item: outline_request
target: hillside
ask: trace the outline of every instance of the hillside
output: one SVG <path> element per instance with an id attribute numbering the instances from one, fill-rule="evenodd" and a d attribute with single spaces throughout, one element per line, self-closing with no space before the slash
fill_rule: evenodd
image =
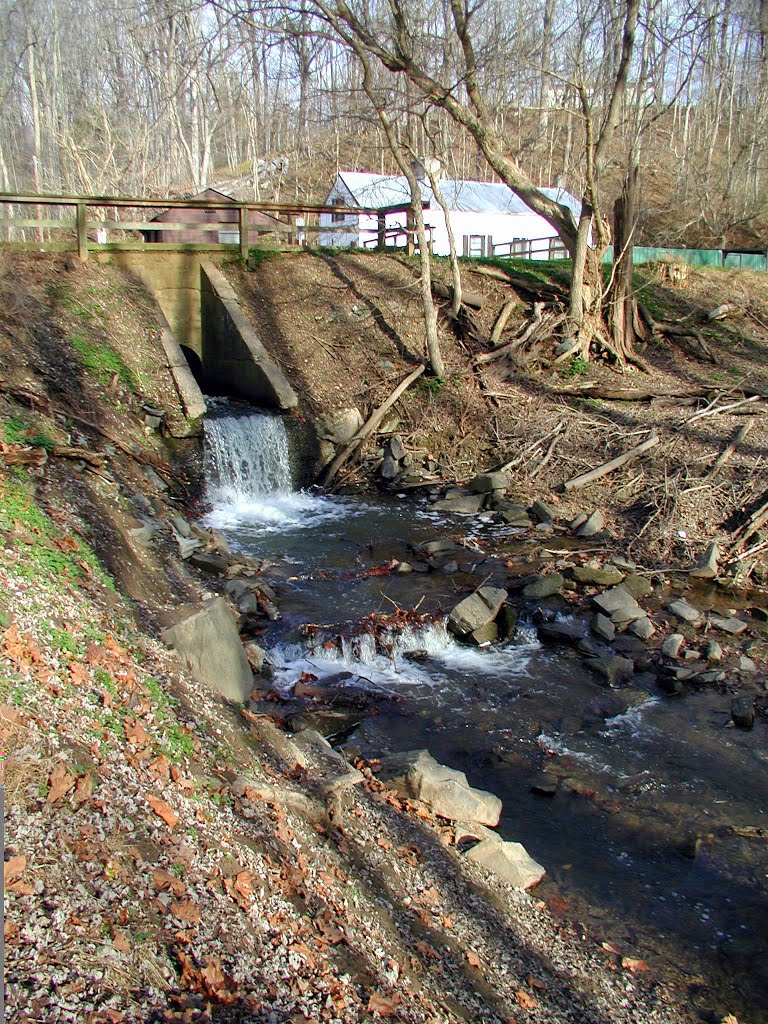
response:
<path id="1" fill-rule="evenodd" d="M 289 570 L 232 552 L 222 536 L 196 524 L 204 507 L 199 438 L 176 439 L 183 415 L 160 347 L 157 306 L 128 274 L 109 264 L 78 265 L 61 256 L 0 255 L 0 534 L 0 736 L 6 757 L 6 1004 L 8 1021 L 181 1022 L 498 1022 L 691 1024 L 705 1013 L 718 1022 L 735 1006 L 741 1019 L 759 1021 L 760 965 L 743 995 L 708 991 L 694 970 L 647 966 L 642 949 L 608 943 L 559 901 L 507 886 L 462 855 L 462 830 L 379 780 L 375 761 L 347 761 L 310 730 L 288 736 L 263 709 L 278 704 L 267 671 L 254 676 L 259 704 L 227 701 L 195 679 L 160 634 L 180 613 L 243 580 L 260 599 L 259 639 L 270 630 L 264 595 L 283 586 Z M 757 275 L 693 270 L 681 288 L 648 280 L 646 302 L 668 317 L 693 318 L 727 300 L 739 312 L 704 329 L 718 364 L 706 363 L 672 345 L 650 343 L 643 353 L 651 372 L 620 377 L 606 365 L 471 368 L 481 344 L 441 324 L 447 378 L 426 379 L 405 394 L 389 424 L 339 482 L 350 493 L 378 488 L 384 442 L 396 434 L 412 457 L 408 470 L 448 486 L 518 457 L 508 499 L 527 506 L 540 497 L 556 511 L 557 533 L 526 533 L 532 543 L 513 571 L 521 576 L 553 560 L 551 537 L 574 543 L 566 524 L 578 513 L 602 509 L 608 529 L 602 550 L 633 557 L 649 575 L 692 562 L 707 542 L 732 530 L 768 487 L 763 400 L 745 406 L 756 422 L 712 483 L 701 480 L 744 421 L 737 410 L 683 424 L 717 394 L 723 403 L 768 390 L 768 285 Z M 350 406 L 367 416 L 422 357 L 414 263 L 366 254 L 305 254 L 267 257 L 252 271 L 224 264 L 263 340 L 300 395 L 299 417 L 313 421 Z M 661 440 L 653 455 L 566 497 L 562 482 L 635 444 L 654 428 Z M 619 402 L 568 393 L 588 382 L 666 392 L 711 388 L 706 399 Z M 483 299 L 475 324 L 487 336 L 511 290 L 493 278 L 467 274 Z M 528 303 L 520 297 L 508 329 L 511 337 L 527 321 Z M 764 641 L 758 637 L 749 656 L 764 664 Z M 184 557 L 188 540 L 199 541 L 193 560 Z M 759 551 L 749 567 L 763 581 Z"/>

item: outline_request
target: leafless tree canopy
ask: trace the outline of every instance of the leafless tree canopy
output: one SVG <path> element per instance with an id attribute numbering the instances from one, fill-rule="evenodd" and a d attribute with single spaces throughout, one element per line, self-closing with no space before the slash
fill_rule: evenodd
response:
<path id="1" fill-rule="evenodd" d="M 359 61 L 338 31 L 354 24 L 401 64 L 374 62 L 374 73 L 394 126 L 412 152 L 436 152 L 453 176 L 489 178 L 495 174 L 474 138 L 401 65 L 410 59 L 448 99 L 475 111 L 473 89 L 481 96 L 487 124 L 503 150 L 535 185 L 561 184 L 579 196 L 589 194 L 589 158 L 609 122 L 627 24 L 628 0 L 487 0 L 467 5 L 459 0 L 349 0 L 345 2 L 230 0 L 202 3 L 185 0 L 83 0 L 0 0 L 0 185 L 1 189 L 136 194 L 190 190 L 256 169 L 251 187 L 254 198 L 301 196 L 320 200 L 338 166 L 396 170 L 381 124 L 363 90 Z M 660 243 L 725 244 L 758 238 L 768 219 L 765 140 L 768 127 L 768 0 L 638 0 L 631 57 L 599 168 L 600 203 L 619 193 L 631 153 L 642 169 L 638 239 Z"/>

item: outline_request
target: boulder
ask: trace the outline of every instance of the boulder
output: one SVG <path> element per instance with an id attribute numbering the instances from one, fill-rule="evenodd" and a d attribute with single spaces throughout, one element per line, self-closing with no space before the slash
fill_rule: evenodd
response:
<path id="1" fill-rule="evenodd" d="M 476 475 L 468 484 L 468 488 L 472 493 L 479 494 L 485 494 L 493 491 L 504 490 L 508 488 L 510 481 L 508 474 L 501 472 L 493 472 Z"/>
<path id="2" fill-rule="evenodd" d="M 661 653 L 666 657 L 673 658 L 677 658 L 685 639 L 683 635 L 678 633 L 673 633 L 666 637 L 661 646 Z"/>
<path id="3" fill-rule="evenodd" d="M 605 525 L 604 517 L 600 511 L 594 511 L 575 531 L 578 537 L 587 538 L 597 535 L 604 529 Z"/>
<path id="4" fill-rule="evenodd" d="M 454 497 L 445 498 L 436 502 L 432 507 L 437 511 L 448 512 L 465 515 L 473 515 L 480 511 L 483 505 L 484 499 L 484 494 L 467 494 Z"/>
<path id="5" fill-rule="evenodd" d="M 553 643 L 576 647 L 584 637 L 585 631 L 583 623 L 579 622 L 565 622 L 555 621 L 548 623 L 541 623 L 537 629 L 539 638 Z"/>
<path id="6" fill-rule="evenodd" d="M 645 640 L 649 639 L 655 632 L 655 628 L 649 617 L 645 616 L 635 620 L 629 625 L 628 630 L 640 639 Z"/>
<path id="7" fill-rule="evenodd" d="M 226 573 L 229 564 L 227 559 L 220 555 L 210 552 L 198 552 L 192 554 L 189 559 L 190 563 L 203 572 L 213 575 L 222 575 Z"/>
<path id="8" fill-rule="evenodd" d="M 389 442 L 389 450 L 393 459 L 399 461 L 405 458 L 406 452 L 403 442 L 399 435 L 394 435 Z"/>
<path id="9" fill-rule="evenodd" d="M 190 609 L 184 609 L 178 622 L 165 630 L 162 635 L 164 642 L 177 650 L 195 677 L 202 683 L 231 701 L 244 702 L 249 696 L 254 687 L 253 674 L 232 617 L 223 597 L 216 597 Z"/>
<path id="10" fill-rule="evenodd" d="M 563 585 L 564 581 L 563 577 L 558 573 L 553 573 L 548 576 L 542 576 L 525 586 L 522 592 L 523 599 L 532 600 L 539 600 L 553 595 L 559 593 Z"/>
<path id="11" fill-rule="evenodd" d="M 755 714 L 754 697 L 750 695 L 741 695 L 733 698 L 731 708 L 731 714 L 733 722 L 737 727 L 748 730 L 752 728 L 754 724 Z"/>
<path id="12" fill-rule="evenodd" d="M 392 784 L 403 796 L 426 803 L 435 814 L 453 821 L 474 822 L 493 827 L 498 824 L 502 806 L 499 798 L 488 792 L 470 787 L 464 773 L 439 764 L 425 749 L 387 756 L 382 760 L 379 780 Z"/>
<path id="13" fill-rule="evenodd" d="M 586 665 L 599 676 L 604 679 L 609 687 L 615 686 L 621 681 L 632 675 L 634 671 L 634 663 L 629 659 L 614 655 L 603 655 L 596 658 L 587 659 Z"/>
<path id="14" fill-rule="evenodd" d="M 714 627 L 731 635 L 738 636 L 748 628 L 748 624 L 744 621 L 732 616 L 727 617 L 709 614 L 709 624 Z"/>
<path id="15" fill-rule="evenodd" d="M 383 458 L 380 470 L 381 475 L 384 480 L 393 480 L 397 477 L 399 470 L 398 463 L 391 453 L 387 452 Z"/>
<path id="16" fill-rule="evenodd" d="M 317 427 L 319 436 L 335 445 L 347 444 L 363 425 L 364 421 L 358 408 L 343 408 L 327 415 L 317 423 Z"/>
<path id="17" fill-rule="evenodd" d="M 592 602 L 615 624 L 625 624 L 645 616 L 644 610 L 639 606 L 634 598 L 622 587 L 614 587 L 594 597 Z"/>
<path id="18" fill-rule="evenodd" d="M 425 542 L 416 545 L 414 550 L 421 554 L 431 557 L 438 557 L 456 552 L 461 549 L 455 542 L 449 539 L 442 539 L 433 541 Z"/>
<path id="19" fill-rule="evenodd" d="M 518 889 L 528 889 L 536 885 L 545 875 L 545 869 L 532 858 L 521 844 L 514 842 L 506 842 L 499 839 L 488 838 L 473 846 L 466 854 L 466 859 L 481 865 L 504 882 Z"/>
<path id="20" fill-rule="evenodd" d="M 697 609 L 691 605 L 683 598 L 677 598 L 666 605 L 669 612 L 682 621 L 692 625 L 696 625 L 702 621 L 702 613 Z"/>
<path id="21" fill-rule="evenodd" d="M 720 554 L 719 548 L 717 542 L 712 542 L 697 561 L 689 574 L 692 576 L 705 579 L 713 579 L 717 577 Z"/>
<path id="22" fill-rule="evenodd" d="M 608 642 L 612 642 L 614 640 L 616 633 L 615 627 L 610 618 L 600 612 L 596 612 L 592 620 L 591 629 L 600 637 Z"/>
<path id="23" fill-rule="evenodd" d="M 530 516 L 540 524 L 551 524 L 554 520 L 554 514 L 551 508 L 544 502 L 540 500 L 535 500 L 530 509 Z"/>
<path id="24" fill-rule="evenodd" d="M 479 646 L 491 643 L 496 643 L 499 639 L 500 635 L 498 625 L 493 621 L 491 621 L 475 630 L 470 634 L 473 641 Z"/>
<path id="25" fill-rule="evenodd" d="M 719 663 L 723 657 L 723 649 L 716 639 L 711 638 L 708 643 L 705 656 L 708 662 L 712 664 Z"/>
<path id="26" fill-rule="evenodd" d="M 495 619 L 502 605 L 507 598 L 507 591 L 500 588 L 488 587 L 482 587 L 457 604 L 448 616 L 448 628 L 456 635 L 465 636 L 474 632 Z"/>
<path id="27" fill-rule="evenodd" d="M 653 591 L 653 586 L 648 578 L 633 572 L 621 582 L 620 587 L 632 596 L 636 601 L 649 595 Z"/>
<path id="28" fill-rule="evenodd" d="M 624 574 L 615 568 L 610 570 L 598 567 L 582 566 L 577 566 L 572 569 L 574 579 L 578 582 L 600 586 L 612 586 L 621 582 L 624 578 Z"/>

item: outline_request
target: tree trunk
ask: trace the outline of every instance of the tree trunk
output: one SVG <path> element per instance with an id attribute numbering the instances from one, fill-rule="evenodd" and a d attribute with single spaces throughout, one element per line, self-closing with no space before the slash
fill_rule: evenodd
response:
<path id="1" fill-rule="evenodd" d="M 614 260 L 612 281 L 609 293 L 609 321 L 611 329 L 612 345 L 615 351 L 625 359 L 631 355 L 636 339 L 636 302 L 632 288 L 633 264 L 633 245 L 638 174 L 638 166 L 634 163 L 628 170 L 621 196 L 614 203 Z"/>

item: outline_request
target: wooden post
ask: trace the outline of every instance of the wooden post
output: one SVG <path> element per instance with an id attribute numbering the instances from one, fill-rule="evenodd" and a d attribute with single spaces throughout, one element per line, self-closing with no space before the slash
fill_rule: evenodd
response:
<path id="1" fill-rule="evenodd" d="M 412 208 L 409 207 L 406 212 L 406 255 L 410 256 L 414 255 L 415 249 L 414 237 L 415 227 L 415 220 Z"/>
<path id="2" fill-rule="evenodd" d="M 88 258 L 87 217 L 87 205 L 82 202 L 78 202 L 76 206 L 76 220 L 77 238 L 78 256 L 81 261 L 87 262 Z"/>
<path id="3" fill-rule="evenodd" d="M 380 211 L 377 214 L 377 250 L 383 252 L 386 247 L 386 214 Z"/>
<path id="4" fill-rule="evenodd" d="M 248 210 L 246 206 L 239 206 L 239 249 L 241 261 L 247 261 L 249 252 L 249 239 L 248 234 L 249 230 L 248 219 Z"/>

